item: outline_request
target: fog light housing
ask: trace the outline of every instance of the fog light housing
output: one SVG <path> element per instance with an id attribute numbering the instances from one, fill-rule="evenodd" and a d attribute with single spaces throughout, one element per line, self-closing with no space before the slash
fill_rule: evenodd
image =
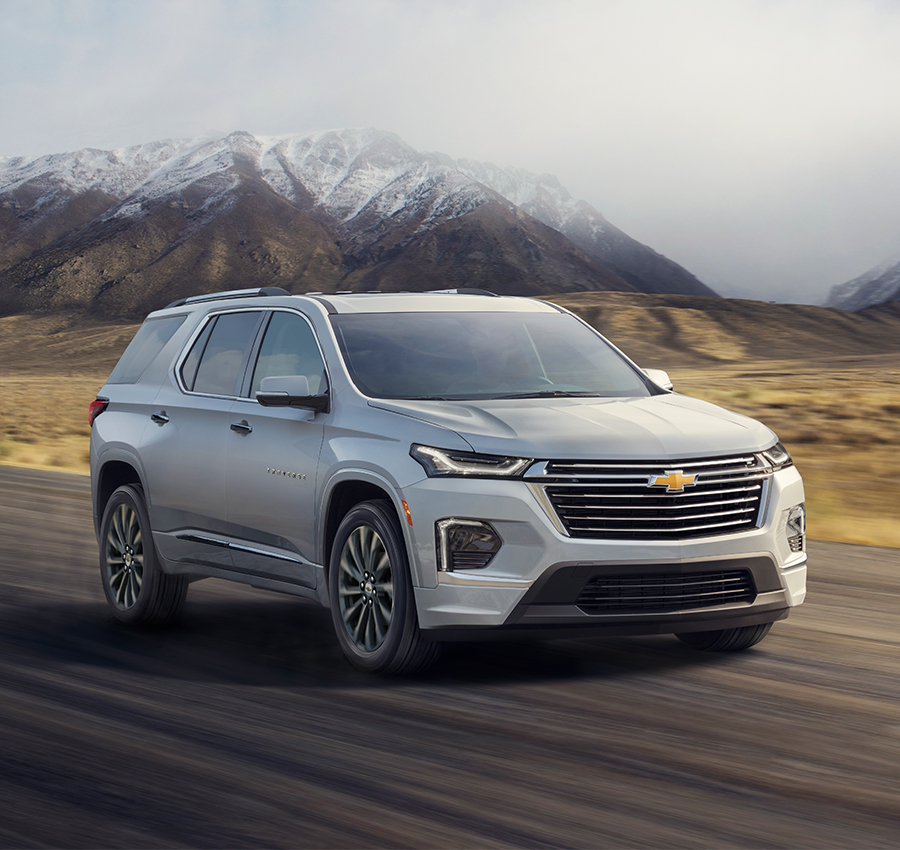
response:
<path id="1" fill-rule="evenodd" d="M 806 518 L 805 505 L 801 504 L 791 508 L 787 511 L 786 528 L 786 532 L 789 545 L 791 552 L 799 552 L 803 551 L 804 545 Z"/>
<path id="2" fill-rule="evenodd" d="M 488 522 L 451 517 L 436 521 L 436 536 L 438 560 L 438 569 L 444 571 L 482 569 L 487 567 L 502 545 L 502 539 Z"/>

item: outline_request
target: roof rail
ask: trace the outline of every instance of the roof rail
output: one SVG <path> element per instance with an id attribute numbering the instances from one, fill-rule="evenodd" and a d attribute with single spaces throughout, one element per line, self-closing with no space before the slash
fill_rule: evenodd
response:
<path id="1" fill-rule="evenodd" d="M 256 289 L 232 290 L 195 296 L 179 299 L 167 305 L 165 309 L 196 303 L 216 300 L 270 296 L 289 296 L 290 292 L 280 287 L 264 287 Z"/>
<path id="2" fill-rule="evenodd" d="M 454 294 L 477 295 L 495 297 L 499 297 L 497 294 L 487 290 L 476 288 L 454 288 L 456 289 L 434 290 L 429 291 L 430 293 L 437 294 Z"/>

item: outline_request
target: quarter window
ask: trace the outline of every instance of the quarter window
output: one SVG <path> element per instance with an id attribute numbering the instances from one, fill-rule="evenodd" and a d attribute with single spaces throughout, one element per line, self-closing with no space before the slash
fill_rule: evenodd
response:
<path id="1" fill-rule="evenodd" d="M 249 396 L 254 399 L 263 378 L 277 376 L 293 376 L 302 375 L 307 377 L 311 395 L 324 394 L 327 390 L 324 364 L 313 332 L 308 323 L 297 314 L 278 311 L 273 314 L 265 334 L 254 371 Z"/>
<path id="2" fill-rule="evenodd" d="M 128 384 L 137 382 L 151 363 L 185 320 L 185 315 L 152 319 L 148 319 L 144 322 L 120 359 L 109 378 L 107 383 Z"/>

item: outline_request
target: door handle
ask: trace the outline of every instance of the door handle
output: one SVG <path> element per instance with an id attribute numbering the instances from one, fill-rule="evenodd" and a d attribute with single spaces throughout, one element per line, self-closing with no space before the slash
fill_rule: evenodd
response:
<path id="1" fill-rule="evenodd" d="M 252 426 L 245 420 L 243 420 L 239 423 L 232 423 L 230 426 L 231 430 L 237 433 L 244 434 L 248 434 L 252 432 Z"/>
<path id="2" fill-rule="evenodd" d="M 152 414 L 150 418 L 154 422 L 159 425 L 163 425 L 171 421 L 165 411 L 159 411 L 161 412 Z"/>

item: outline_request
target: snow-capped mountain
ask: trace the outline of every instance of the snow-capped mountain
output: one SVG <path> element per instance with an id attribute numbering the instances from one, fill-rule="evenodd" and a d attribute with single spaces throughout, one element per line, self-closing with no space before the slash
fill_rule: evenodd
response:
<path id="1" fill-rule="evenodd" d="M 499 292 L 533 295 L 560 291 L 612 290 L 714 295 L 686 270 L 620 232 L 586 202 L 575 200 L 554 177 L 415 150 L 393 134 L 370 129 L 330 131 L 298 136 L 266 137 L 237 132 L 221 138 L 166 140 L 114 151 L 84 150 L 35 158 L 0 158 L 0 310 L 91 307 L 105 313 L 136 315 L 180 295 L 245 286 L 280 285 L 292 291 L 348 289 L 414 289 L 479 286 Z"/>
<path id="2" fill-rule="evenodd" d="M 845 283 L 833 287 L 825 306 L 836 307 L 853 312 L 890 301 L 900 301 L 900 258 L 894 258 Z"/>

